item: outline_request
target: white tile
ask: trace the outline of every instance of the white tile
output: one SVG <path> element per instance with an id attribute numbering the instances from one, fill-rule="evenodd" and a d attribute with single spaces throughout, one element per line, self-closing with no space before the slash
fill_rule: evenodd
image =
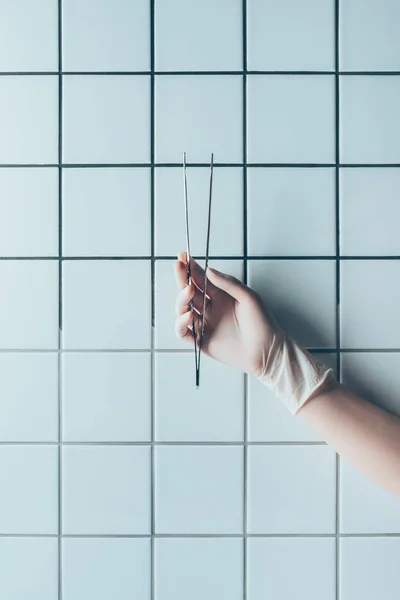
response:
<path id="1" fill-rule="evenodd" d="M 63 69 L 67 71 L 141 71 L 150 69 L 150 4 L 142 0 L 133 2 L 122 0 L 68 0 L 62 3 L 62 15 Z"/>
<path id="2" fill-rule="evenodd" d="M 295 598 L 302 600 L 335 600 L 335 540 L 324 538 L 271 538 L 267 539 L 257 538 L 252 538 L 247 541 L 248 581 L 247 596 L 248 600 L 265 600 L 265 598 L 273 598 L 281 600 L 291 600 Z"/>
<path id="3" fill-rule="evenodd" d="M 341 163 L 400 163 L 400 123 L 398 117 L 398 107 L 400 103 L 400 76 L 381 77 L 373 76 L 342 76 L 340 83 L 340 159 Z"/>
<path id="4" fill-rule="evenodd" d="M 65 169 L 63 176 L 63 254 L 69 256 L 145 256 L 151 254 L 151 231 L 150 170 L 143 168 L 104 168 Z"/>
<path id="5" fill-rule="evenodd" d="M 305 71 L 334 70 L 334 56 L 335 6 L 333 0 L 306 0 L 300 3 L 295 0 L 284 0 L 279 2 L 250 0 L 247 3 L 247 50 L 248 56 L 247 65 L 250 70 Z"/>
<path id="6" fill-rule="evenodd" d="M 292 415 L 282 403 L 261 382 L 254 378 L 249 378 L 248 399 L 248 440 L 254 442 L 295 442 L 322 441 L 298 416 Z M 335 369 L 336 365 L 336 355 L 332 354 L 315 354 L 315 358 L 320 362 Z"/>
<path id="7" fill-rule="evenodd" d="M 62 541 L 62 591 L 64 600 L 110 600 L 110 598 L 136 598 L 142 600 L 150 600 L 150 541 L 146 539 L 126 539 L 122 538 L 114 539 L 77 539 L 69 538 Z"/>
<path id="8" fill-rule="evenodd" d="M 0 597 L 9 600 L 57 600 L 58 596 L 58 540 L 47 538 L 0 538 L 0 562 L 2 566 L 0 582 Z"/>
<path id="9" fill-rule="evenodd" d="M 186 150 L 188 163 L 208 163 L 212 152 L 214 152 L 214 161 L 226 163 L 241 162 L 243 157 L 242 120 L 242 107 L 243 85 L 241 76 L 159 76 L 156 81 L 155 107 L 156 125 L 156 162 L 181 162 L 184 150 Z"/>
<path id="10" fill-rule="evenodd" d="M 243 543 L 241 539 L 205 538 L 189 539 L 155 539 L 155 600 L 205 600 L 220 600 L 225 597 L 231 600 L 243 600 Z"/>
<path id="11" fill-rule="evenodd" d="M 400 169 L 392 168 L 341 168 L 340 173 L 340 204 L 341 214 L 340 218 L 341 252 L 345 255 L 359 255 L 377 256 L 400 255 L 400 239 L 398 235 L 398 224 L 400 217 L 400 206 L 398 200 L 398 191 L 400 187 Z"/>
<path id="12" fill-rule="evenodd" d="M 241 70 L 243 65 L 242 18 L 243 9 L 241 0 L 234 0 L 216 3 L 212 0 L 204 0 L 200 3 L 195 0 L 170 0 L 158 3 L 155 13 L 156 21 L 156 70 L 161 71 L 214 71 Z"/>
<path id="13" fill-rule="evenodd" d="M 335 484 L 336 466 L 335 453 L 328 446 L 252 446 L 248 448 L 248 532 L 254 534 L 312 534 L 335 533 Z"/>
<path id="14" fill-rule="evenodd" d="M 128 353 L 65 353 L 62 359 L 63 370 L 62 375 L 63 413 L 62 417 L 63 437 L 65 441 L 105 442 L 150 441 L 150 399 L 151 393 L 150 354 Z"/>
<path id="15" fill-rule="evenodd" d="M 248 221 L 248 251 L 249 255 L 274 256 L 298 255 L 303 256 L 312 255 L 326 256 L 335 254 L 335 176 L 334 169 L 326 168 L 248 168 L 247 173 L 248 178 L 247 199 Z"/>
<path id="16" fill-rule="evenodd" d="M 218 256 L 243 255 L 243 174 L 241 168 L 214 168 L 213 183 L 210 241 L 210 254 Z M 185 227 L 185 215 L 183 209 L 183 185 L 181 168 L 157 168 L 156 175 L 155 213 L 156 237 L 156 256 L 169 256 L 176 255 L 177 247 L 186 248 Z M 209 168 L 187 168 L 187 176 L 189 219 L 191 251 L 193 255 L 205 256 L 209 191 Z M 229 227 L 227 227 L 227 214 L 229 214 Z M 224 235 L 219 235 L 222 230 Z"/>
<path id="17" fill-rule="evenodd" d="M 247 117 L 248 121 L 248 162 L 287 163 L 333 163 L 335 159 L 335 100 L 333 76 L 319 76 L 307 75 L 299 77 L 276 75 L 254 75 L 248 77 Z"/>
<path id="18" fill-rule="evenodd" d="M 340 69 L 354 71 L 395 71 L 400 69 L 400 6 L 397 0 L 370 0 L 366 3 L 362 0 L 341 0 L 339 9 L 340 23 L 339 47 L 340 55 Z"/>
<path id="19" fill-rule="evenodd" d="M 20 0 L 16 2 L 10 1 L 1 3 L 0 10 L 0 71 L 58 71 L 58 3 L 53 0 L 37 0 L 33 3 L 29 0 Z"/>
<path id="20" fill-rule="evenodd" d="M 400 587 L 400 572 L 398 567 L 400 548 L 400 538 L 348 538 L 341 540 L 340 561 L 340 599 L 345 600 L 375 600 L 380 597 L 389 600 L 397 600 Z"/>
<path id="21" fill-rule="evenodd" d="M 62 449 L 62 526 L 64 534 L 91 534 L 106 535 L 129 534 L 150 534 L 150 448 L 145 446 L 67 446 Z"/>
<path id="22" fill-rule="evenodd" d="M 0 256 L 58 256 L 58 170 L 49 168 L 8 168 L 0 170 Z"/>
<path id="23" fill-rule="evenodd" d="M 364 348 L 368 349 L 379 348 L 399 348 L 400 324 L 398 317 L 398 308 L 400 301 L 400 287 L 398 283 L 400 275 L 400 261 L 373 260 L 353 261 L 342 261 L 341 268 L 341 344 L 343 348 Z"/>
<path id="24" fill-rule="evenodd" d="M 0 261 L 0 286 L 5 292 L 0 297 L 0 343 L 2 348 L 9 349 L 58 349 L 58 261 Z"/>
<path id="25" fill-rule="evenodd" d="M 258 292 L 280 323 L 282 327 L 302 345 L 314 348 L 335 348 L 335 336 L 336 286 L 335 265 L 334 261 L 306 260 L 267 260 L 249 261 L 249 274 L 250 286 Z"/>
<path id="26" fill-rule="evenodd" d="M 205 356 L 201 360 L 201 387 L 195 388 L 195 378 L 194 355 L 190 353 L 156 354 L 155 363 L 155 436 L 157 441 L 243 441 L 244 417 L 244 379 L 241 373 Z"/>
<path id="27" fill-rule="evenodd" d="M 161 534 L 173 533 L 178 534 L 240 534 L 243 530 L 243 448 L 227 446 L 156 446 L 155 451 L 155 532 Z"/>
<path id="28" fill-rule="evenodd" d="M 8 445 L 0 447 L 0 488 L 2 492 L 0 496 L 0 531 L 4 534 L 58 534 L 58 450 L 56 446 L 25 445 L 25 446 Z"/>
<path id="29" fill-rule="evenodd" d="M 58 76 L 42 76 L 36 75 L 34 76 L 3 76 L 0 80 L 0 129 L 2 133 L 0 137 L 0 163 L 5 164 L 45 164 L 58 162 Z"/>
<path id="30" fill-rule="evenodd" d="M 63 76 L 63 163 L 88 163 L 99 164 L 108 163 L 112 164 L 119 163 L 148 162 L 150 158 L 150 79 L 145 76 L 108 76 L 104 75 L 84 76 Z"/>
<path id="31" fill-rule="evenodd" d="M 156 286 L 155 337 L 155 345 L 157 349 L 190 349 L 189 345 L 176 337 L 174 327 L 175 317 L 176 319 L 175 307 L 176 297 L 179 292 L 175 279 L 174 270 L 174 261 L 166 260 L 160 260 L 156 262 L 156 276 L 155 280 Z M 235 276 L 241 280 L 243 277 L 243 262 L 238 260 L 210 260 L 210 266 Z M 177 252 L 185 250 L 185 247 L 181 247 L 177 246 Z"/>
<path id="32" fill-rule="evenodd" d="M 144 349 L 150 347 L 151 308 L 150 261 L 113 261 L 69 261 L 63 263 L 63 348 L 70 349 Z"/>
<path id="33" fill-rule="evenodd" d="M 2 400 L 0 404 L 0 440 L 4 442 L 14 442 L 26 441 L 46 442 L 58 440 L 58 357 L 56 353 L 0 353 L 0 396 Z"/>

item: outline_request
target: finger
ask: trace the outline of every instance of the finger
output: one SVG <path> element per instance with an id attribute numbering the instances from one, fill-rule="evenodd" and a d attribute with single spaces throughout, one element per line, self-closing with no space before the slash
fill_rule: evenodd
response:
<path id="1" fill-rule="evenodd" d="M 247 287 L 240 281 L 236 278 L 232 276 L 218 271 L 209 267 L 207 272 L 208 278 L 215 288 L 221 289 L 238 301 L 240 302 L 244 300 L 248 295 L 249 291 Z"/>
<path id="2" fill-rule="evenodd" d="M 191 275 L 194 283 L 198 289 L 202 292 L 204 289 L 205 276 L 205 272 L 203 268 L 192 258 L 190 263 L 191 269 Z M 216 290 L 215 286 L 211 282 L 208 277 L 207 288 L 207 295 L 209 299 Z"/>
<path id="3" fill-rule="evenodd" d="M 176 300 L 175 309 L 177 315 L 182 315 L 191 309 L 190 303 L 193 302 L 194 309 L 199 313 L 203 312 L 204 306 L 203 293 L 198 290 L 194 285 L 189 285 L 179 292 Z M 207 307 L 209 303 L 209 299 L 206 298 L 205 306 Z"/>
<path id="4" fill-rule="evenodd" d="M 187 263 L 181 260 L 179 260 L 175 262 L 175 277 L 178 288 L 182 290 L 183 289 L 188 285 L 188 272 Z"/>
<path id="5" fill-rule="evenodd" d="M 184 338 L 189 333 L 193 339 L 193 333 L 192 329 L 194 323 L 196 334 L 200 331 L 201 321 L 200 317 L 192 312 L 193 311 L 189 311 L 181 315 L 177 318 L 175 322 L 175 332 L 178 338 Z"/>
<path id="6" fill-rule="evenodd" d="M 188 268 L 186 258 L 186 253 L 178 253 L 178 260 L 175 264 L 175 276 L 178 287 L 182 290 L 188 285 Z M 202 292 L 204 287 L 204 271 L 194 259 L 191 259 L 191 276 L 196 287 Z M 210 294 L 213 288 L 207 283 L 207 298 L 210 299 Z M 198 305 L 202 306 L 202 302 Z"/>

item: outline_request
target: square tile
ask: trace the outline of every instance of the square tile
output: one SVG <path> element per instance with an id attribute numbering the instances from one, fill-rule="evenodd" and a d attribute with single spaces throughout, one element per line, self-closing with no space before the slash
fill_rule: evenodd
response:
<path id="1" fill-rule="evenodd" d="M 19 0 L 19 2 L 5 2 L 0 8 L 0 71 L 20 71 L 24 72 L 35 71 L 58 71 L 58 4 L 52 0 L 36 0 L 34 4 L 29 0 Z"/>
<path id="2" fill-rule="evenodd" d="M 353 0 L 349 2 L 341 0 L 339 9 L 340 23 L 339 49 L 340 53 L 340 69 L 353 71 L 398 71 L 400 67 L 400 6 L 396 0 L 373 0 L 366 3 L 362 0 Z"/>
<path id="3" fill-rule="evenodd" d="M 160 76 L 156 78 L 155 103 L 156 129 L 156 162 L 181 162 L 184 150 L 186 150 L 188 163 L 209 163 L 211 152 L 213 152 L 215 162 L 229 163 L 242 161 L 243 155 L 243 107 L 242 103 L 243 85 L 241 76 L 209 76 Z"/>
<path id="4" fill-rule="evenodd" d="M 155 451 L 155 532 L 161 534 L 240 534 L 243 530 L 243 448 L 227 446 L 156 446 Z"/>
<path id="5" fill-rule="evenodd" d="M 135 598 L 143 600 L 148 600 L 150 596 L 150 541 L 146 539 L 109 538 L 105 539 L 82 539 L 67 538 L 62 541 L 62 588 L 64 600 L 108 600 L 112 598 Z"/>
<path id="6" fill-rule="evenodd" d="M 83 163 L 104 164 L 148 162 L 150 158 L 150 78 L 145 76 L 96 75 L 90 76 L 63 76 L 63 163 Z"/>
<path id="7" fill-rule="evenodd" d="M 201 387 L 196 389 L 194 382 L 195 373 L 193 353 L 169 353 L 167 354 L 156 354 L 155 361 L 155 437 L 157 441 L 226 441 L 243 441 L 244 433 L 244 379 L 242 373 L 205 356 L 201 360 Z"/>
<path id="8" fill-rule="evenodd" d="M 0 296 L 0 343 L 2 349 L 33 349 L 37 350 L 52 349 L 58 349 L 58 265 L 57 261 L 12 261 L 0 261 L 0 287 L 7 291 Z"/>
<path id="9" fill-rule="evenodd" d="M 151 216 L 150 187 L 150 169 L 140 168 L 104 168 L 65 169 L 63 175 L 63 254 L 69 256 L 149 256 L 151 252 Z"/>
<path id="10" fill-rule="evenodd" d="M 42 76 L 36 75 L 34 76 L 2 76 L 0 82 L 0 130 L 2 134 L 0 138 L 0 164 L 46 164 L 58 162 L 58 76 Z"/>
<path id="11" fill-rule="evenodd" d="M 151 437 L 150 417 L 151 391 L 150 354 L 128 353 L 65 353 L 62 358 L 62 377 L 63 413 L 62 417 L 63 439 L 70 442 L 82 441 L 91 442 L 117 442 L 150 441 Z"/>
<path id="12" fill-rule="evenodd" d="M 336 346 L 335 324 L 336 314 L 336 283 L 335 262 L 328 260 L 275 260 L 249 261 L 249 272 L 250 286 L 258 292 L 280 323 L 282 327 L 302 345 L 317 349 L 332 348 Z"/>
<path id="13" fill-rule="evenodd" d="M 67 446 L 62 449 L 62 505 L 63 509 L 62 526 L 63 534 L 127 535 L 132 534 L 150 534 L 150 448 L 145 446 Z"/>
<path id="14" fill-rule="evenodd" d="M 295 0 L 285 0 L 278 2 L 261 2 L 257 0 L 250 0 L 247 4 L 247 32 L 248 58 L 247 62 L 249 70 L 309 71 L 334 70 L 334 54 L 335 8 L 333 0 L 307 0 L 300 3 Z"/>
<path id="15" fill-rule="evenodd" d="M 248 389 L 248 410 L 247 420 L 248 426 L 248 439 L 252 442 L 297 442 L 322 441 L 297 415 L 292 415 L 282 403 L 261 382 L 254 378 L 249 378 Z M 315 354 L 315 358 L 320 362 L 336 370 L 336 354 Z"/>
<path id="16" fill-rule="evenodd" d="M 174 272 L 174 261 L 166 260 L 159 260 L 156 262 L 155 277 L 156 306 L 155 317 L 155 345 L 157 349 L 173 349 L 188 350 L 190 347 L 187 343 L 176 337 L 174 329 L 174 324 L 176 316 L 175 309 L 176 296 L 179 292 L 175 279 Z M 242 280 L 243 278 L 243 261 L 235 260 L 210 260 L 210 266 L 233 275 Z M 177 252 L 184 249 L 177 246 Z"/>
<path id="17" fill-rule="evenodd" d="M 335 532 L 336 501 L 335 494 L 336 456 L 333 450 L 325 446 L 252 446 L 248 448 L 248 532 L 252 534 L 326 534 Z"/>
<path id="18" fill-rule="evenodd" d="M 151 305 L 150 261 L 69 261 L 63 263 L 63 347 L 67 349 L 145 349 L 150 347 Z"/>
<path id="19" fill-rule="evenodd" d="M 335 106 L 334 77 L 309 75 L 299 77 L 276 75 L 254 75 L 247 78 L 248 91 L 247 106 L 248 134 L 248 161 L 255 163 L 333 163 L 335 159 Z"/>
<path id="20" fill-rule="evenodd" d="M 56 446 L 25 445 L 25 446 L 8 445 L 0 447 L 0 487 L 2 491 L 0 498 L 0 530 L 2 534 L 58 534 L 58 450 Z"/>
<path id="21" fill-rule="evenodd" d="M 187 539 L 155 539 L 155 600 L 205 600 L 220 600 L 225 597 L 231 600 L 243 600 L 243 541 L 239 539 L 207 538 Z"/>
<path id="22" fill-rule="evenodd" d="M 213 186 L 210 241 L 210 254 L 216 256 L 243 255 L 243 173 L 241 168 L 227 168 L 215 168 L 213 178 Z M 186 248 L 185 227 L 185 215 L 183 209 L 183 192 L 182 171 L 178 168 L 156 168 L 155 194 L 156 256 L 175 256 L 177 247 Z M 187 168 L 188 205 L 191 251 L 193 255 L 205 256 L 208 210 L 209 188 L 209 168 Z M 229 227 L 227 227 L 227 202 L 229 206 Z M 223 231 L 224 235 L 218 235 Z"/>
<path id="23" fill-rule="evenodd" d="M 400 163 L 400 123 L 398 119 L 398 107 L 400 103 L 400 76 L 383 77 L 373 76 L 342 76 L 340 82 L 340 163 Z"/>
<path id="24" fill-rule="evenodd" d="M 216 71 L 241 70 L 243 65 L 242 20 L 243 9 L 241 0 L 231 0 L 230 2 L 216 3 L 211 0 L 204 0 L 200 3 L 195 0 L 171 0 L 167 2 L 160 2 L 157 6 L 155 13 L 156 37 L 156 70 L 161 71 Z M 223 31 L 223 43 L 220 42 Z"/>
<path id="25" fill-rule="evenodd" d="M 247 169 L 248 185 L 247 191 L 248 227 L 248 253 L 253 256 L 288 256 L 293 255 L 308 256 L 320 256 L 335 255 L 335 171 L 330 168 L 251 168 Z"/>
<path id="26" fill-rule="evenodd" d="M 345 255 L 374 255 L 379 256 L 400 255 L 400 240 L 398 234 L 398 224 L 400 217 L 400 208 L 398 200 L 398 191 L 400 187 L 400 169 L 392 168 L 340 168 L 340 218 L 341 252 Z"/>
<path id="27" fill-rule="evenodd" d="M 335 539 L 319 538 L 271 538 L 267 539 L 257 538 L 252 538 L 247 540 L 248 554 L 248 581 L 247 596 L 248 600 L 265 600 L 265 598 L 273 598 L 281 600 L 290 600 L 294 598 L 313 600 L 334 600 L 336 583 L 335 578 Z"/>
<path id="28" fill-rule="evenodd" d="M 0 256 L 58 256 L 58 169 L 54 168 L 6 168 L 0 170 Z"/>
<path id="29" fill-rule="evenodd" d="M 0 582 L 0 597 L 9 600 L 57 600 L 58 596 L 58 540 L 49 538 L 20 538 L 2 537 L 0 541 L 0 562 L 2 566 Z"/>
<path id="30" fill-rule="evenodd" d="M 341 540 L 340 563 L 340 599 L 345 600 L 353 600 L 357 599 L 372 600 L 383 597 L 387 600 L 397 600 L 400 586 L 400 575 L 399 564 L 400 538 L 347 538 Z"/>
<path id="31" fill-rule="evenodd" d="M 150 4 L 146 2 L 128 2 L 124 0 L 69 0 L 62 4 L 62 15 L 63 69 L 69 71 L 143 71 L 150 69 Z"/>
<path id="32" fill-rule="evenodd" d="M 58 441 L 58 357 L 56 353 L 0 353 L 0 396 L 3 400 L 0 404 L 0 441 L 5 442 L 43 442 Z"/>
<path id="33" fill-rule="evenodd" d="M 400 275 L 400 261 L 370 260 L 356 261 L 346 260 L 341 263 L 341 344 L 343 348 L 363 349 L 394 348 L 399 348 L 400 330 L 400 323 L 398 317 L 398 308 L 400 301 L 400 288 L 398 284 Z"/>

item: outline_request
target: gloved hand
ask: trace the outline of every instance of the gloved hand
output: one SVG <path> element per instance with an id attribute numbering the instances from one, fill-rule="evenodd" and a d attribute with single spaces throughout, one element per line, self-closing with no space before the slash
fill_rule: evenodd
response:
<path id="1" fill-rule="evenodd" d="M 239 369 L 260 379 L 290 410 L 294 414 L 329 381 L 333 381 L 332 370 L 316 362 L 310 354 L 299 346 L 283 331 L 255 292 L 233 277 L 209 268 L 207 272 L 208 277 L 204 335 L 202 345 L 202 352 L 224 363 Z M 176 281 L 180 290 L 176 303 L 177 317 L 175 327 L 176 335 L 193 345 L 193 335 L 191 330 L 193 315 L 189 303 L 193 301 L 195 312 L 195 331 L 200 332 L 203 301 L 204 270 L 192 259 L 191 264 L 192 285 L 187 286 L 187 275 L 188 269 L 186 253 L 180 253 L 175 266 Z"/>

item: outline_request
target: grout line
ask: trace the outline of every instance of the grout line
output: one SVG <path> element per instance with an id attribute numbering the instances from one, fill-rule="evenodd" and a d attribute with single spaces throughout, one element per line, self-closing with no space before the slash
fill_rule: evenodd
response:
<path id="1" fill-rule="evenodd" d="M 362 256 L 358 255 L 336 255 L 285 255 L 281 256 L 277 255 L 259 255 L 255 256 L 233 255 L 226 256 L 222 255 L 218 256 L 210 256 L 208 260 L 241 261 L 245 261 L 244 265 L 246 276 L 247 261 L 348 261 L 367 261 L 371 262 L 390 261 L 400 261 L 400 255 L 384 255 L 380 256 L 374 255 L 366 255 Z M 154 255 L 130 256 L 58 256 L 0 256 L 0 261 L 61 261 L 59 262 L 82 261 L 90 262 L 97 261 L 172 261 L 176 260 L 176 256 L 168 255 L 162 255 L 158 256 Z M 195 260 L 205 260 L 204 256 L 194 255 Z M 247 175 L 243 178 L 247 183 Z M 153 206 L 152 212 L 155 211 Z"/>
<path id="2" fill-rule="evenodd" d="M 167 163 L 147 162 L 149 163 L 62 163 L 61 166 L 67 169 L 95 169 L 99 168 L 110 169 L 130 168 L 137 169 L 149 168 L 153 167 L 160 168 L 182 168 L 182 163 L 165 162 Z M 291 168 L 295 169 L 312 168 L 335 168 L 337 163 L 288 163 L 284 162 L 274 163 L 246 163 L 248 164 L 234 162 L 222 163 L 214 162 L 214 168 L 241 168 L 245 167 L 252 168 Z M 61 165 L 58 163 L 0 163 L 0 168 L 22 169 L 31 168 L 36 168 L 40 169 L 47 168 L 57 168 Z M 392 163 L 339 163 L 340 168 L 350 168 L 354 169 L 369 168 L 374 169 L 379 168 L 400 168 L 400 163 Z M 209 164 L 205 163 L 187 163 L 187 168 L 209 168 Z"/>
<path id="3" fill-rule="evenodd" d="M 145 70 L 133 71 L 46 71 L 0 71 L 0 77 L 13 77 L 24 76 L 28 77 L 43 76 L 56 76 L 61 73 L 64 76 L 148 76 L 153 74 L 159 76 L 242 76 L 245 72 L 241 70 L 212 70 L 206 71 L 202 70 L 198 71 L 157 71 L 153 69 L 149 71 Z M 357 76 L 361 77 L 370 76 L 400 76 L 400 70 L 372 71 L 359 71 L 355 70 L 351 71 L 327 70 L 296 70 L 292 71 L 288 70 L 249 70 L 246 74 L 254 76 L 311 76 L 331 76 L 335 75 L 344 76 Z"/>
<path id="4" fill-rule="evenodd" d="M 63 354 L 73 353 L 80 354 L 113 354 L 122 353 L 141 354 L 145 353 L 164 354 L 191 354 L 193 350 L 186 348 L 179 349 L 147 348 L 139 349 L 135 348 L 129 349 L 81 349 L 62 349 Z M 400 354 L 400 348 L 339 348 L 307 348 L 308 351 L 315 354 L 336 354 L 340 351 L 340 354 Z M 46 354 L 57 353 L 59 349 L 40 349 L 32 348 L 28 349 L 0 348 L 0 354 L 10 353 L 11 354 L 27 354 L 31 353 Z"/>
<path id="5" fill-rule="evenodd" d="M 202 539 L 206 538 L 231 539 L 243 539 L 243 540 L 255 538 L 270 539 L 318 539 L 322 538 L 335 540 L 337 536 L 340 539 L 369 539 L 400 538 L 400 532 L 395 533 L 391 532 L 374 533 L 343 533 L 338 536 L 334 533 L 266 533 L 248 534 L 244 535 L 240 533 L 227 534 L 209 533 L 200 534 L 196 533 L 174 534 L 113 534 L 63 534 L 59 537 L 58 534 L 45 534 L 15 533 L 0 533 L 0 538 L 44 538 L 57 539 L 60 537 L 63 539 L 150 539 Z"/>
<path id="6" fill-rule="evenodd" d="M 178 440 L 172 441 L 156 441 L 152 440 L 144 441 L 131 441 L 127 440 L 121 441 L 43 441 L 25 441 L 21 440 L 17 441 L 0 441 L 0 446 L 28 446 L 87 447 L 130 447 L 141 446 L 152 447 L 163 446 L 186 447 L 243 447 L 243 441 L 221 441 L 217 440 L 211 441 L 182 441 Z M 251 446 L 298 446 L 302 447 L 307 446 L 326 446 L 326 442 L 302 441 L 246 441 L 244 445 Z"/>

